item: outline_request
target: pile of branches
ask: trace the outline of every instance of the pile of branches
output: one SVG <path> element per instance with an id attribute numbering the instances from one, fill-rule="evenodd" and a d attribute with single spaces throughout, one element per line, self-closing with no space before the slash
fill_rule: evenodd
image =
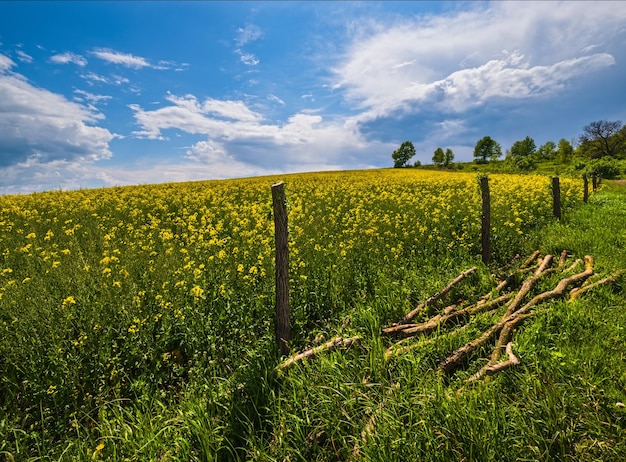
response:
<path id="1" fill-rule="evenodd" d="M 452 326 L 458 326 L 456 332 L 466 328 L 474 316 L 480 313 L 493 312 L 496 321 L 476 337 L 451 353 L 437 365 L 438 373 L 448 377 L 469 363 L 473 354 L 487 344 L 495 342 L 487 363 L 466 381 L 487 380 L 495 374 L 518 365 L 519 361 L 513 351 L 512 339 L 515 329 L 537 312 L 537 307 L 550 300 L 567 298 L 571 301 L 597 286 L 616 282 L 623 270 L 604 278 L 594 273 L 594 258 L 588 255 L 567 265 L 568 254 L 563 250 L 557 261 L 553 255 L 542 255 L 537 251 L 522 263 L 516 262 L 500 272 L 507 275 L 500 278 L 495 288 L 472 303 L 457 302 L 443 308 L 437 308 L 454 287 L 478 269 L 473 267 L 460 274 L 444 288 L 421 303 L 398 322 L 382 330 L 382 335 L 394 340 L 386 352 L 387 359 L 423 346 L 424 342 L 415 342 L 398 344 L 397 340 L 425 335 Z M 281 370 L 326 351 L 348 347 L 361 343 L 361 336 L 337 337 L 289 357 L 276 368 Z M 368 439 L 374 432 L 379 412 L 386 406 L 384 399 L 375 411 L 370 414 L 359 441 L 354 446 L 352 455 L 354 459 L 358 458 L 362 446 L 367 444 Z M 558 274 L 558 283 L 551 289 L 536 294 L 539 281 L 552 274 Z M 425 321 L 418 322 L 414 319 L 427 317 Z M 495 317 L 497 312 L 502 312 L 501 316 Z"/>
<path id="2" fill-rule="evenodd" d="M 601 278 L 594 274 L 594 259 L 590 255 L 567 265 L 568 253 L 564 250 L 556 261 L 553 255 L 541 256 L 540 252 L 536 251 L 507 275 L 502 277 L 495 288 L 469 305 L 462 302 L 457 302 L 438 310 L 426 320 L 418 323 L 413 321 L 421 314 L 432 309 L 458 284 L 478 269 L 473 267 L 461 273 L 444 288 L 421 303 L 398 322 L 382 330 L 382 335 L 395 339 L 404 339 L 428 334 L 450 326 L 465 326 L 478 313 L 504 311 L 498 321 L 485 330 L 477 337 L 451 353 L 438 364 L 438 372 L 449 376 L 468 363 L 472 353 L 497 339 L 487 364 L 467 380 L 474 381 L 488 377 L 519 364 L 519 360 L 513 352 L 512 336 L 516 328 L 536 313 L 537 306 L 550 300 L 567 297 L 572 300 L 597 286 L 615 282 L 621 273 L 616 273 L 607 277 Z M 288 357 L 276 368 L 282 370 L 325 351 L 361 343 L 361 336 L 336 337 L 324 343 Z M 559 274 L 559 280 L 553 289 L 531 296 L 539 281 L 550 274 Z M 412 350 L 418 345 L 390 346 L 387 351 L 387 358 Z"/>

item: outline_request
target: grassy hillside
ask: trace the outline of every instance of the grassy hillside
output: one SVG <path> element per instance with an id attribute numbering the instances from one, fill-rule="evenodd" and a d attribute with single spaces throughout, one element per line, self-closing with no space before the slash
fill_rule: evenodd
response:
<path id="1" fill-rule="evenodd" d="M 594 270 L 602 277 L 624 268 L 625 186 L 610 183 L 583 205 L 580 181 L 563 180 L 564 220 L 552 220 L 548 177 L 492 175 L 494 263 L 490 268 L 480 262 L 480 195 L 475 173 L 424 172 L 413 168 L 376 171 L 344 172 L 0 197 L 0 454 L 11 460 L 241 460 L 618 460 L 625 452 L 626 301 L 620 282 L 599 286 L 571 302 L 566 297 L 537 304 L 531 317 L 513 331 L 513 350 L 521 364 L 485 380 L 466 381 L 486 364 L 494 341 L 479 348 L 452 374 L 442 374 L 438 366 L 450 353 L 475 338 L 502 316 L 504 308 L 474 314 L 463 323 L 452 323 L 424 335 L 400 341 L 381 332 L 471 266 L 478 268 L 414 321 L 425 321 L 458 299 L 464 307 L 495 289 L 499 279 L 524 265 L 515 255 L 569 253 L 566 266 L 589 254 L 595 258 Z M 286 180 L 290 229 L 293 352 L 302 351 L 338 337 L 359 339 L 352 346 L 324 352 L 282 371 L 273 338 L 273 229 L 269 185 Z M 582 267 L 546 274 L 527 297 L 551 290 L 560 280 L 581 271 Z M 524 278 L 520 272 L 511 285 L 518 288 Z"/>

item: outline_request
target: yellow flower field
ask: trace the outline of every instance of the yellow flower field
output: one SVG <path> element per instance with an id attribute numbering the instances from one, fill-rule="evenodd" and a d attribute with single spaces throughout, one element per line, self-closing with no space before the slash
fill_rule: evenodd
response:
<path id="1" fill-rule="evenodd" d="M 71 421 L 71 409 L 92 408 L 115 397 L 128 397 L 149 389 L 165 396 L 177 392 L 198 373 L 214 377 L 212 394 L 227 386 L 225 379 L 262 344 L 272 343 L 274 272 L 272 207 L 270 185 L 281 180 L 286 183 L 290 237 L 290 262 L 294 333 L 303 343 L 312 327 L 318 328 L 348 312 L 355 297 L 378 296 L 382 287 L 428 260 L 430 266 L 440 262 L 444 274 L 446 261 L 458 257 L 480 259 L 480 193 L 476 175 L 412 169 L 387 169 L 288 175 L 234 180 L 124 187 L 0 197 L 0 395 L 25 411 L 38 401 L 50 415 L 62 414 L 59 425 Z M 509 259 L 527 231 L 552 219 L 550 178 L 540 176 L 491 175 L 493 246 L 496 258 Z M 563 210 L 582 200 L 582 181 L 561 179 Z"/>

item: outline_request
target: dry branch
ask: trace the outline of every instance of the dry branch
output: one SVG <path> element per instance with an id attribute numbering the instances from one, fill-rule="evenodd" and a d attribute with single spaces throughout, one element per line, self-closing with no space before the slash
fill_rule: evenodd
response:
<path id="1" fill-rule="evenodd" d="M 360 342 L 361 338 L 357 336 L 346 338 L 336 337 L 328 341 L 323 344 L 306 350 L 300 353 L 291 356 L 277 366 L 277 369 L 284 370 L 303 360 L 314 356 L 324 351 L 328 351 L 340 347 L 347 347 Z"/>
<path id="2" fill-rule="evenodd" d="M 415 308 L 404 317 L 400 324 L 405 324 L 411 322 L 415 316 L 416 316 L 420 313 L 422 309 L 434 303 L 441 298 L 447 294 L 452 288 L 470 274 L 476 271 L 478 269 L 476 267 L 472 267 L 459 275 L 443 289 L 439 292 L 430 297 Z"/>
<path id="3" fill-rule="evenodd" d="M 611 283 L 615 283 L 620 276 L 625 272 L 623 271 L 618 271 L 609 276 L 592 283 L 586 284 L 588 283 L 583 284 L 580 288 L 575 288 L 570 291 L 570 301 L 574 300 L 584 293 L 598 286 Z"/>
<path id="4" fill-rule="evenodd" d="M 509 358 L 505 361 L 502 361 L 495 364 L 489 364 L 483 368 L 474 375 L 466 381 L 469 382 L 481 379 L 485 375 L 489 377 L 494 375 L 497 373 L 512 367 L 519 365 L 519 360 L 512 351 L 512 342 L 509 342 L 506 346 L 506 352 Z"/>
<path id="5" fill-rule="evenodd" d="M 514 299 L 510 304 L 505 315 L 508 316 L 515 312 L 519 307 L 526 296 L 532 289 L 539 279 L 548 272 L 548 265 L 552 262 L 553 256 L 551 255 L 546 255 L 537 269 L 531 277 L 525 280 Z"/>
<path id="6" fill-rule="evenodd" d="M 539 258 L 540 254 L 540 252 L 541 251 L 537 250 L 525 261 L 524 262 L 521 267 L 524 268 L 528 267 Z"/>
<path id="7" fill-rule="evenodd" d="M 522 307 L 511 313 L 509 308 L 500 321 L 495 324 L 476 339 L 467 343 L 462 347 L 456 350 L 439 364 L 438 369 L 443 372 L 450 374 L 460 367 L 464 362 L 467 356 L 499 333 L 499 338 L 493 351 L 488 366 L 492 366 L 498 362 L 502 348 L 510 341 L 511 331 L 527 318 L 531 316 L 530 310 L 538 304 L 554 298 L 562 296 L 569 285 L 581 282 L 593 275 L 593 257 L 585 256 L 585 271 L 561 280 L 553 290 L 542 293 L 534 297 Z M 548 271 L 544 266 L 547 256 L 541 266 L 529 280 L 535 279 Z M 519 292 L 513 302 L 520 299 Z"/>
<path id="8" fill-rule="evenodd" d="M 406 337 L 415 336 L 421 334 L 425 334 L 445 325 L 452 321 L 456 321 L 464 319 L 473 314 L 495 308 L 513 297 L 513 294 L 505 294 L 493 300 L 489 301 L 482 300 L 475 304 L 467 307 L 461 310 L 455 311 L 456 305 L 445 308 L 442 313 L 431 318 L 427 321 L 419 324 L 402 324 L 383 329 L 383 334 L 393 334 L 402 337 Z"/>

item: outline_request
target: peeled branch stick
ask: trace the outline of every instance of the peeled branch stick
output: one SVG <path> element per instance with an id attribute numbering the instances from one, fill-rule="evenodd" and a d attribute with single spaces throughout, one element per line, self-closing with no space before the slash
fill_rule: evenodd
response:
<path id="1" fill-rule="evenodd" d="M 403 337 L 415 336 L 421 334 L 426 334 L 451 321 L 457 320 L 479 312 L 494 308 L 512 298 L 513 294 L 509 293 L 487 302 L 484 301 L 457 311 L 453 311 L 454 305 L 445 309 L 442 314 L 436 315 L 426 322 L 419 324 L 405 324 L 394 326 L 389 328 L 383 329 L 383 334 L 394 334 Z"/>
<path id="2" fill-rule="evenodd" d="M 491 357 L 499 358 L 502 346 L 509 341 L 510 330 L 524 320 L 529 311 L 537 304 L 557 297 L 562 296 L 568 286 L 586 279 L 593 274 L 593 258 L 590 256 L 585 256 L 585 271 L 561 280 L 553 290 L 545 292 L 536 296 L 519 310 L 512 314 L 506 314 L 501 320 L 486 331 L 482 335 L 476 339 L 467 343 L 455 351 L 439 364 L 438 369 L 448 374 L 454 372 L 457 368 L 461 366 L 467 356 L 484 344 L 497 334 L 500 333 L 500 337 Z M 505 337 L 502 335 L 502 331 L 507 324 L 510 323 Z"/>
<path id="3" fill-rule="evenodd" d="M 293 355 L 288 358 L 281 364 L 276 369 L 284 370 L 305 359 L 306 358 L 313 357 L 321 352 L 331 350 L 343 346 L 347 347 L 353 344 L 359 343 L 361 339 L 358 335 L 353 337 L 347 338 L 337 337 L 330 340 L 319 346 L 308 349 L 303 352 Z"/>
<path id="4" fill-rule="evenodd" d="M 577 298 L 584 293 L 598 286 L 603 285 L 609 283 L 613 283 L 625 272 L 622 270 L 620 270 L 607 277 L 592 283 L 585 284 L 579 288 L 575 288 L 570 291 L 570 297 L 569 302 Z"/>
<path id="5" fill-rule="evenodd" d="M 420 348 L 435 342 L 440 339 L 433 337 L 428 338 L 428 339 L 410 343 L 411 344 L 400 346 L 392 346 L 388 348 L 385 352 L 385 360 L 389 360 L 393 356 L 411 352 L 415 349 Z M 456 335 L 462 333 L 470 326 L 467 324 L 451 332 L 451 335 Z"/>
<path id="6" fill-rule="evenodd" d="M 430 297 L 419 305 L 405 316 L 401 322 L 400 320 L 400 324 L 406 324 L 412 321 L 412 319 L 420 313 L 422 309 L 432 304 L 447 294 L 454 286 L 460 282 L 467 276 L 477 270 L 477 267 L 472 267 L 459 275 L 443 289 L 438 293 Z"/>
<path id="7" fill-rule="evenodd" d="M 526 315 L 534 306 L 538 304 L 554 298 L 561 297 L 565 292 L 568 286 L 585 280 L 593 275 L 593 257 L 589 256 L 585 256 L 585 270 L 582 272 L 561 280 L 553 290 L 539 294 L 532 298 L 529 302 L 516 312 L 508 317 L 505 321 L 505 327 L 501 330 L 499 338 L 495 348 L 492 353 L 491 362 L 494 363 L 499 359 L 503 346 L 510 341 L 511 330 L 518 325 L 527 317 Z"/>
<path id="8" fill-rule="evenodd" d="M 564 266 L 567 258 L 567 251 L 565 250 L 563 250 L 560 255 L 559 261 L 556 269 L 563 269 Z"/>
<path id="9" fill-rule="evenodd" d="M 515 366 L 519 365 L 519 361 L 512 351 L 512 342 L 509 342 L 506 346 L 506 352 L 509 358 L 505 361 L 502 361 L 495 364 L 488 364 L 467 380 L 467 382 L 478 380 L 484 376 L 492 376 L 502 371 Z"/>
<path id="10" fill-rule="evenodd" d="M 456 350 L 439 364 L 438 369 L 443 372 L 449 375 L 453 373 L 456 369 L 460 367 L 464 361 L 465 357 L 487 342 L 501 330 L 504 324 L 503 322 L 494 325 L 486 331 L 478 338 L 465 344 L 465 345 Z"/>
<path id="11" fill-rule="evenodd" d="M 421 324 L 396 324 L 392 326 L 382 329 L 383 334 L 401 334 L 402 331 L 413 328 Z M 430 319 L 428 322 L 439 319 L 444 315 L 447 315 L 453 312 L 459 305 L 458 303 L 449 306 L 443 309 L 441 314 L 439 314 Z"/>
<path id="12" fill-rule="evenodd" d="M 530 256 L 529 256 L 527 260 L 523 263 L 521 267 L 524 268 L 529 266 L 540 256 L 540 252 L 541 251 L 537 250 Z"/>
<path id="13" fill-rule="evenodd" d="M 541 264 L 537 269 L 532 276 L 525 280 L 513 301 L 509 305 L 505 317 L 507 317 L 516 311 L 521 305 L 524 298 L 531 290 L 539 279 L 548 272 L 547 266 L 552 262 L 553 256 L 551 255 L 546 255 Z"/>
<path id="14" fill-rule="evenodd" d="M 578 259 L 574 261 L 571 266 L 563 270 L 563 272 L 570 272 L 574 270 L 578 265 L 584 261 L 582 259 Z"/>

